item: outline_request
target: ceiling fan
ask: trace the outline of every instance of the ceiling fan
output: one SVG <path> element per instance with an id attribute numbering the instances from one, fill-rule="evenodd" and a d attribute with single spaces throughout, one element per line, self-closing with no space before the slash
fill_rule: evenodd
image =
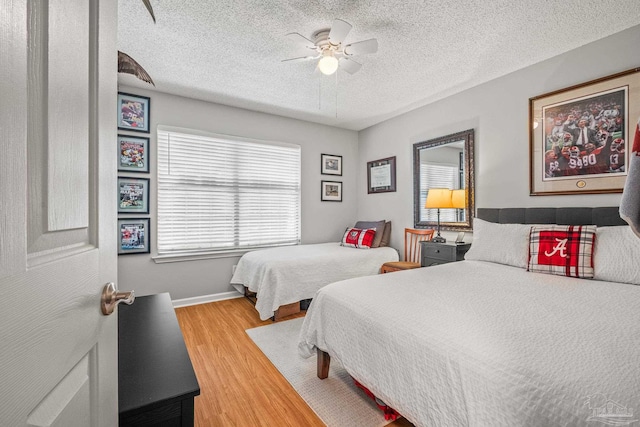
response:
<path id="1" fill-rule="evenodd" d="M 281 62 L 313 60 L 318 59 L 317 69 L 325 75 L 330 75 L 336 72 L 339 67 L 350 74 L 356 73 L 363 65 L 350 58 L 354 55 L 358 55 L 378 52 L 378 44 L 377 39 L 372 39 L 346 44 L 343 43 L 351 29 L 352 25 L 340 19 L 335 19 L 330 29 L 325 29 L 319 30 L 313 33 L 312 40 L 296 32 L 287 34 L 288 37 L 302 44 L 307 48 L 315 51 L 315 55 L 309 55 L 286 59 Z"/>

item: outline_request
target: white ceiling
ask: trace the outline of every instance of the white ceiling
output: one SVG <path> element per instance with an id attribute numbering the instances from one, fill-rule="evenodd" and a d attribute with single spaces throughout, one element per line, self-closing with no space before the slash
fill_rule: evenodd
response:
<path id="1" fill-rule="evenodd" d="M 118 48 L 138 61 L 154 79 L 158 91 L 355 130 L 360 130 L 397 115 L 631 27 L 640 24 L 640 6 L 637 0 L 443 0 L 439 1 L 371 0 L 151 0 L 157 20 L 155 25 L 141 0 L 119 0 Z M 314 75 L 315 62 L 280 62 L 308 52 L 284 35 L 297 31 L 309 39 L 316 30 L 329 27 L 336 17 L 354 25 L 345 42 L 377 38 L 379 45 L 378 53 L 353 58 L 364 65 L 358 73 L 351 75 L 339 70 L 336 76 Z M 153 88 L 129 75 L 119 74 L 119 83 L 149 89 Z M 594 62 L 606 59 L 606 52 L 594 52 Z"/>

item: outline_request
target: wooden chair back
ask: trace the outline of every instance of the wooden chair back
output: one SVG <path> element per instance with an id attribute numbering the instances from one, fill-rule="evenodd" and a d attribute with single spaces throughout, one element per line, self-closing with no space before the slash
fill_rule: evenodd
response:
<path id="1" fill-rule="evenodd" d="M 434 229 L 417 229 L 405 228 L 405 244 L 404 259 L 406 262 L 410 262 L 420 264 L 421 262 L 420 255 L 421 257 L 421 246 L 420 242 L 431 240 L 434 234 Z"/>

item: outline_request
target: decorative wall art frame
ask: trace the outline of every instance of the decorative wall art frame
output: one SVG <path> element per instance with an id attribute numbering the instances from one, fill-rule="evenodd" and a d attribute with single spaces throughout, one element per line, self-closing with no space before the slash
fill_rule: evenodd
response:
<path id="1" fill-rule="evenodd" d="M 118 213 L 147 214 L 149 213 L 149 179 L 145 178 L 118 177 Z"/>
<path id="2" fill-rule="evenodd" d="M 552 195 L 610 193 L 621 193 L 626 179 L 629 156 L 630 131 L 635 125 L 636 118 L 640 116 L 640 67 L 535 97 L 529 99 L 530 133 L 530 195 Z"/>
<path id="3" fill-rule="evenodd" d="M 325 154 L 321 154 L 321 175 L 335 175 L 342 176 L 342 156 L 336 155 Z"/>
<path id="4" fill-rule="evenodd" d="M 329 201 L 342 202 L 342 182 L 332 181 L 321 181 L 321 201 Z"/>
<path id="5" fill-rule="evenodd" d="M 149 173 L 150 169 L 149 162 L 150 157 L 149 148 L 149 138 L 143 137 L 124 135 L 118 134 L 118 171 L 126 172 L 145 173 Z"/>
<path id="6" fill-rule="evenodd" d="M 150 218 L 127 218 L 125 219 L 118 219 L 118 255 L 145 253 L 150 253 Z"/>
<path id="7" fill-rule="evenodd" d="M 118 101 L 118 129 L 132 131 L 149 133 L 150 128 L 150 98 L 148 97 L 125 93 L 118 92 L 117 103 Z"/>
<path id="8" fill-rule="evenodd" d="M 396 157 L 394 156 L 388 158 L 367 162 L 367 174 L 368 194 L 375 193 L 392 192 L 396 192 Z"/>

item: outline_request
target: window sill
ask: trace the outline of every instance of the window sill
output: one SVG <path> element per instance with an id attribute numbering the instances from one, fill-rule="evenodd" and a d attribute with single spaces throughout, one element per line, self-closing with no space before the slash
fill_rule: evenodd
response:
<path id="1" fill-rule="evenodd" d="M 294 244 L 282 245 L 258 247 L 247 249 L 239 249 L 210 252 L 194 252 L 170 254 L 158 254 L 152 257 L 152 260 L 157 264 L 177 262 L 227 258 L 239 258 L 246 253 L 256 250 L 279 247 L 299 245 L 301 243 L 296 243 Z"/>
<path id="2" fill-rule="evenodd" d="M 239 250 L 219 252 L 200 252 L 176 254 L 166 254 L 153 256 L 152 260 L 157 264 L 188 261 L 195 261 L 199 260 L 212 259 L 240 257 L 246 253 L 251 251 L 254 249 L 242 249 L 244 250 Z"/>

